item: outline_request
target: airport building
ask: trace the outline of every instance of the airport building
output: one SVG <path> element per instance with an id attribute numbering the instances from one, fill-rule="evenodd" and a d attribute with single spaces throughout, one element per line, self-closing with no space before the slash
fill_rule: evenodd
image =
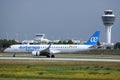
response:
<path id="1" fill-rule="evenodd" d="M 46 44 L 52 41 L 50 39 L 49 41 L 46 37 L 45 39 L 45 34 L 36 34 L 36 38 L 34 38 L 34 43 L 42 44 Z"/>
<path id="2" fill-rule="evenodd" d="M 49 41 L 46 37 L 45 39 L 45 34 L 38 34 L 34 35 L 37 36 L 32 40 L 24 40 L 23 39 L 22 44 L 46 44 L 52 41 L 50 39 Z"/>
<path id="3" fill-rule="evenodd" d="M 54 44 L 58 43 L 60 43 L 58 42 L 62 40 L 50 40 L 46 38 L 45 39 L 45 34 L 36 34 L 34 39 L 32 40 L 24 40 L 23 39 L 22 44 L 43 44 L 54 43 L 52 44 L 56 43 Z M 75 44 L 81 44 L 85 42 L 85 41 L 78 40 L 72 39 L 72 42 Z M 67 42 L 70 40 L 67 40 L 69 39 L 65 40 Z"/>

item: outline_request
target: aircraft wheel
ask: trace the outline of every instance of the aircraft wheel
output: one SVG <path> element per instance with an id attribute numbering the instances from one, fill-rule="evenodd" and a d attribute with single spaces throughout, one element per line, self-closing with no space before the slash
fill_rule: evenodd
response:
<path id="1" fill-rule="evenodd" d="M 51 58 L 55 58 L 55 56 L 53 55 L 51 55 Z"/>
<path id="2" fill-rule="evenodd" d="M 14 52 L 13 57 L 15 57 L 15 53 Z"/>
<path id="3" fill-rule="evenodd" d="M 50 58 L 50 55 L 45 56 L 48 58 Z"/>

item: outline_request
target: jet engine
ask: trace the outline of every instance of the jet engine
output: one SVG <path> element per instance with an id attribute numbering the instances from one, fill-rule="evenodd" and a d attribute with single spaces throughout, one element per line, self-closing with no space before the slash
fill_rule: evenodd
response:
<path id="1" fill-rule="evenodd" d="M 40 51 L 32 51 L 32 56 L 40 56 Z"/>
<path id="2" fill-rule="evenodd" d="M 32 56 L 46 56 L 47 58 L 51 58 L 49 57 L 54 58 L 55 57 L 54 54 L 50 54 L 49 52 L 45 51 L 32 51 Z"/>

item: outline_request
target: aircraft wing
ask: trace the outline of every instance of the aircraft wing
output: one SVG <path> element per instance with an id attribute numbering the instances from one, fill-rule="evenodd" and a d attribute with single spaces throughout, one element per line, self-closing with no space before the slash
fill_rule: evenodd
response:
<path id="1" fill-rule="evenodd" d="M 60 51 L 53 49 L 51 49 L 51 43 L 46 49 L 42 50 L 38 51 L 40 50 L 36 51 L 33 51 L 32 54 L 34 56 L 41 56 L 39 55 L 43 56 L 52 57 L 52 58 L 56 56 L 53 55 L 56 53 L 60 53 Z"/>
<path id="2" fill-rule="evenodd" d="M 44 53 L 42 54 L 47 53 L 51 54 L 60 53 L 60 51 L 53 49 L 51 49 L 51 44 L 48 46 L 49 47 L 39 52 L 42 53 Z"/>
<path id="3" fill-rule="evenodd" d="M 45 49 L 40 51 L 40 53 L 50 53 L 50 50 L 51 44 Z"/>

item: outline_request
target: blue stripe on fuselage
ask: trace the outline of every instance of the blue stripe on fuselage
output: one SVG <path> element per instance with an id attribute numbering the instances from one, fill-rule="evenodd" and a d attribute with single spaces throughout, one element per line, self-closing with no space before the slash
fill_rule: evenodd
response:
<path id="1" fill-rule="evenodd" d="M 40 48 L 40 46 L 22 46 L 24 45 L 20 46 L 17 48 L 22 49 L 23 49 L 27 51 L 33 51 L 41 49 Z"/>

